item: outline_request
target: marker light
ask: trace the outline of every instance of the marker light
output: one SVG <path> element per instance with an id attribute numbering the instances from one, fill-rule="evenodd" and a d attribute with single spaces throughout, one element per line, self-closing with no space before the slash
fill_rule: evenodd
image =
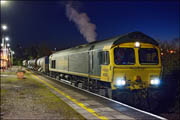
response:
<path id="1" fill-rule="evenodd" d="M 160 79 L 159 78 L 155 78 L 150 81 L 151 85 L 159 85 L 160 83 Z"/>
<path id="2" fill-rule="evenodd" d="M 135 47 L 140 47 L 140 42 L 135 42 Z"/>
<path id="3" fill-rule="evenodd" d="M 116 80 L 116 85 L 119 86 L 123 86 L 127 83 L 126 82 L 124 79 L 120 78 Z"/>

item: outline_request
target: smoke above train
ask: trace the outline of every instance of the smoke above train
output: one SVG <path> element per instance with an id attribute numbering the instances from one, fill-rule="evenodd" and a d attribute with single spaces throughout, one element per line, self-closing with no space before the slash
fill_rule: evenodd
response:
<path id="1" fill-rule="evenodd" d="M 91 23 L 90 19 L 86 13 L 81 13 L 79 12 L 73 7 L 72 2 L 68 2 L 70 3 L 66 4 L 66 16 L 68 17 L 69 21 L 71 21 L 75 23 L 76 25 L 76 26 L 80 32 L 87 41 L 88 42 L 92 42 L 96 40 L 96 38 L 97 34 L 95 30 L 96 30 L 96 25 L 92 23 Z"/>

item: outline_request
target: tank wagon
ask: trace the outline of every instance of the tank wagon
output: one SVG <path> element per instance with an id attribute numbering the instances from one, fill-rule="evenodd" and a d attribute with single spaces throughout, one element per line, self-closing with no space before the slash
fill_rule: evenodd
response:
<path id="1" fill-rule="evenodd" d="M 28 68 L 36 70 L 37 68 L 37 62 L 36 64 L 37 60 L 38 59 L 31 59 L 33 60 L 28 60 Z"/>
<path id="2" fill-rule="evenodd" d="M 23 60 L 22 66 L 23 65 L 25 68 L 28 64 L 28 60 Z"/>
<path id="3" fill-rule="evenodd" d="M 38 71 L 45 73 L 49 73 L 49 57 L 47 56 L 43 57 L 42 57 L 38 59 L 37 60 L 37 64 L 36 62 L 38 69 Z"/>
<path id="4" fill-rule="evenodd" d="M 141 32 L 133 32 L 122 36 L 118 36 L 108 39 L 101 41 L 97 41 L 87 44 L 82 45 L 68 49 L 57 52 L 49 56 L 49 68 L 50 76 L 60 79 L 61 78 L 67 79 L 76 85 L 82 85 L 83 88 L 88 89 L 92 91 L 97 91 L 101 89 L 106 89 L 106 91 L 135 90 L 139 90 L 149 88 L 158 88 L 160 83 L 161 73 L 162 68 L 161 67 L 160 48 L 159 50 L 158 44 L 155 40 Z M 106 93 L 111 93 L 110 91 Z"/>

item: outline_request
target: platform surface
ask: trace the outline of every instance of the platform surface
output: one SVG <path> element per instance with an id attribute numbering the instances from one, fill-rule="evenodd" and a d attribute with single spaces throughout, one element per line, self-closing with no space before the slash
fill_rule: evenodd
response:
<path id="1" fill-rule="evenodd" d="M 78 89 L 72 86 L 65 85 L 63 82 L 63 84 L 57 80 L 53 79 L 49 77 L 40 75 L 35 73 L 33 73 L 35 78 L 40 80 L 41 82 L 44 81 L 43 83 L 47 85 L 51 90 L 53 92 L 57 95 L 69 105 L 75 109 L 75 110 L 81 114 L 87 119 L 123 119 L 127 120 L 132 119 L 157 119 L 165 119 L 165 118 L 146 112 L 132 107 L 122 103 L 109 99 L 99 95 L 94 95 L 93 93 L 89 93 L 85 91 L 78 90 Z M 59 92 L 56 90 L 57 88 L 59 91 Z M 52 85 L 53 87 L 50 86 Z"/>

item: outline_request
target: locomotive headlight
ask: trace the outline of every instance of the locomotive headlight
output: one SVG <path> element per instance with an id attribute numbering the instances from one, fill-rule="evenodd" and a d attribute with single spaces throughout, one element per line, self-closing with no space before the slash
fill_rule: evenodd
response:
<path id="1" fill-rule="evenodd" d="M 160 83 L 160 79 L 158 78 L 154 78 L 150 80 L 150 84 L 153 85 L 159 85 Z"/>
<path id="2" fill-rule="evenodd" d="M 125 79 L 121 78 L 118 78 L 116 81 L 116 85 L 119 86 L 124 86 L 126 83 Z"/>
<path id="3" fill-rule="evenodd" d="M 135 47 L 140 47 L 140 42 L 135 42 Z"/>

